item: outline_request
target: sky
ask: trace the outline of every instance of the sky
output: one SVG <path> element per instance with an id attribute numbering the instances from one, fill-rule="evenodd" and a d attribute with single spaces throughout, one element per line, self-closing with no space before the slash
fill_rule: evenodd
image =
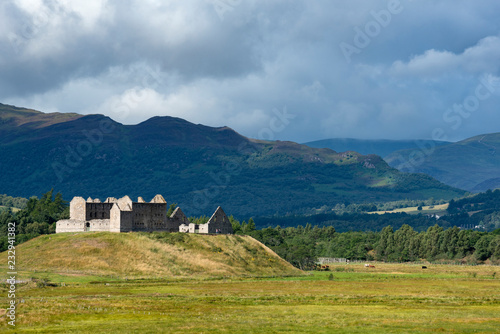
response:
<path id="1" fill-rule="evenodd" d="M 415 1 L 407 0 L 157 0 L 2 0 L 0 4 L 0 102 L 47 112 L 74 112 L 84 114 L 104 114 L 123 124 L 136 124 L 155 116 L 173 116 L 209 126 L 228 126 L 251 138 L 304 142 L 328 138 L 461 140 L 476 135 L 500 131 L 500 1 L 428 0 Z"/>

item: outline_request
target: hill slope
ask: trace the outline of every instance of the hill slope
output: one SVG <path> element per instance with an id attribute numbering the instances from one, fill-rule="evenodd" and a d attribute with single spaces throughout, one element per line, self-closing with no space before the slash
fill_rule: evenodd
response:
<path id="1" fill-rule="evenodd" d="M 226 127 L 216 128 L 193 124 L 182 119 L 170 117 L 156 117 L 137 125 L 122 125 L 103 115 L 91 115 L 74 118 L 70 115 L 68 120 L 47 126 L 26 128 L 15 124 L 6 125 L 0 136 L 0 182 L 3 192 L 25 197 L 40 195 L 53 188 L 57 192 L 62 192 L 68 201 L 74 196 L 98 198 L 130 196 L 134 198 L 141 196 L 148 200 L 160 193 L 170 202 L 177 202 L 187 215 L 211 214 L 218 205 L 223 206 L 226 212 L 242 217 L 261 215 L 296 213 L 341 202 L 367 202 L 403 199 L 450 198 L 460 196 L 464 192 L 444 185 L 424 175 L 404 174 L 390 167 L 377 155 L 364 156 L 355 152 L 339 153 L 329 149 L 318 149 L 290 142 L 271 142 L 251 140 Z M 61 118 L 60 114 L 46 114 L 47 117 Z"/>
<path id="2" fill-rule="evenodd" d="M 17 246 L 17 267 L 26 270 L 35 270 L 75 274 L 116 275 L 123 277 L 186 277 L 195 278 L 230 276 L 269 276 L 302 275 L 303 272 L 295 268 L 261 243 L 248 236 L 224 235 L 211 236 L 175 233 L 155 233 L 151 234 L 133 233 L 92 233 L 44 235 Z"/>
<path id="3" fill-rule="evenodd" d="M 425 159 L 421 163 L 412 165 L 412 170 L 416 172 L 426 173 L 446 184 L 473 192 L 480 192 L 500 187 L 500 133 L 494 133 L 477 136 L 458 142 L 435 148 L 430 155 L 425 155 Z M 413 150 L 396 151 L 385 159 L 391 166 L 396 167 L 401 166 L 401 162 L 404 160 L 408 161 L 410 154 L 415 154 Z"/>
<path id="4" fill-rule="evenodd" d="M 41 128 L 55 124 L 77 119 L 83 117 L 82 115 L 71 113 L 51 113 L 47 114 L 35 110 L 6 105 L 0 103 L 0 129 L 6 128 L 10 126 L 16 126 L 23 127 L 20 129 L 28 131 L 34 129 Z"/>
<path id="5" fill-rule="evenodd" d="M 333 150 L 341 152 L 348 151 L 355 151 L 362 154 L 374 154 L 385 157 L 398 150 L 413 149 L 418 149 L 422 145 L 429 145 L 430 142 L 437 146 L 449 144 L 449 142 L 424 140 L 369 140 L 346 138 L 331 138 L 333 139 L 328 139 L 309 142 L 303 144 L 316 148 L 329 148 Z"/>

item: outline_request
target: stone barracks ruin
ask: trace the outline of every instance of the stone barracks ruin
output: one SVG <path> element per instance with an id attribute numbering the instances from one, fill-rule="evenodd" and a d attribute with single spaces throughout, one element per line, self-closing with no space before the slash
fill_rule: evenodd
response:
<path id="1" fill-rule="evenodd" d="M 232 234 L 233 230 L 230 221 L 220 206 L 206 224 L 197 225 L 190 222 L 178 206 L 171 215 L 167 217 L 167 203 L 161 195 L 156 195 L 148 204 L 140 196 L 137 202 L 133 202 L 128 196 L 118 199 L 109 197 L 103 203 L 98 199 L 74 197 L 70 204 L 70 219 L 56 222 L 56 233 L 71 232 L 87 232 L 96 231 L 119 232 L 134 232 L 142 231 L 149 232 L 156 231 L 213 234 L 217 233 L 226 234 Z"/>

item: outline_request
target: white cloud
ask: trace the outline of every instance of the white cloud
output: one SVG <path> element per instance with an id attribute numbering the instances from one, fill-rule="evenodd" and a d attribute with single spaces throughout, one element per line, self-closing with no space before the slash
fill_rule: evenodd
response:
<path id="1" fill-rule="evenodd" d="M 424 54 L 415 56 L 408 62 L 398 61 L 394 62 L 391 68 L 392 74 L 401 76 L 414 75 L 424 77 L 436 77 L 449 74 L 455 72 L 465 72 L 475 74 L 490 72 L 494 73 L 498 71 L 500 67 L 500 38 L 497 36 L 490 36 L 480 40 L 476 45 L 468 48 L 462 53 L 458 54 L 448 51 L 427 50 Z"/>

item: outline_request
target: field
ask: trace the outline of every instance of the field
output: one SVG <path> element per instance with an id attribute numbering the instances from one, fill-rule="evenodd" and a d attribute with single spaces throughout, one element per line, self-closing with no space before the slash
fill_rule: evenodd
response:
<path id="1" fill-rule="evenodd" d="M 192 279 L 184 278 L 128 279 L 103 275 L 94 276 L 48 272 L 21 272 L 22 277 L 38 277 L 38 282 L 30 281 L 18 285 L 18 323 L 16 332 L 23 333 L 275 333 L 481 333 L 498 333 L 500 329 L 500 266 L 466 266 L 428 265 L 428 270 L 414 264 L 387 264 L 375 263 L 375 268 L 365 268 L 363 264 L 335 265 L 328 272 L 313 272 L 306 276 L 282 278 L 265 277 Z M 1 305 L 7 305 L 7 292 L 5 284 L 1 292 Z M 3 315 L 0 330 L 8 333 L 6 321 Z M 54 283 L 43 287 L 48 282 Z"/>
<path id="2" fill-rule="evenodd" d="M 423 205 L 422 210 L 418 210 L 418 207 L 410 207 L 392 210 L 390 211 L 382 211 L 368 212 L 371 214 L 375 214 L 396 213 L 400 213 L 404 212 L 408 214 L 435 214 L 444 215 L 446 212 L 447 207 L 448 209 L 448 203 L 445 204 L 432 206 L 424 206 Z"/>

